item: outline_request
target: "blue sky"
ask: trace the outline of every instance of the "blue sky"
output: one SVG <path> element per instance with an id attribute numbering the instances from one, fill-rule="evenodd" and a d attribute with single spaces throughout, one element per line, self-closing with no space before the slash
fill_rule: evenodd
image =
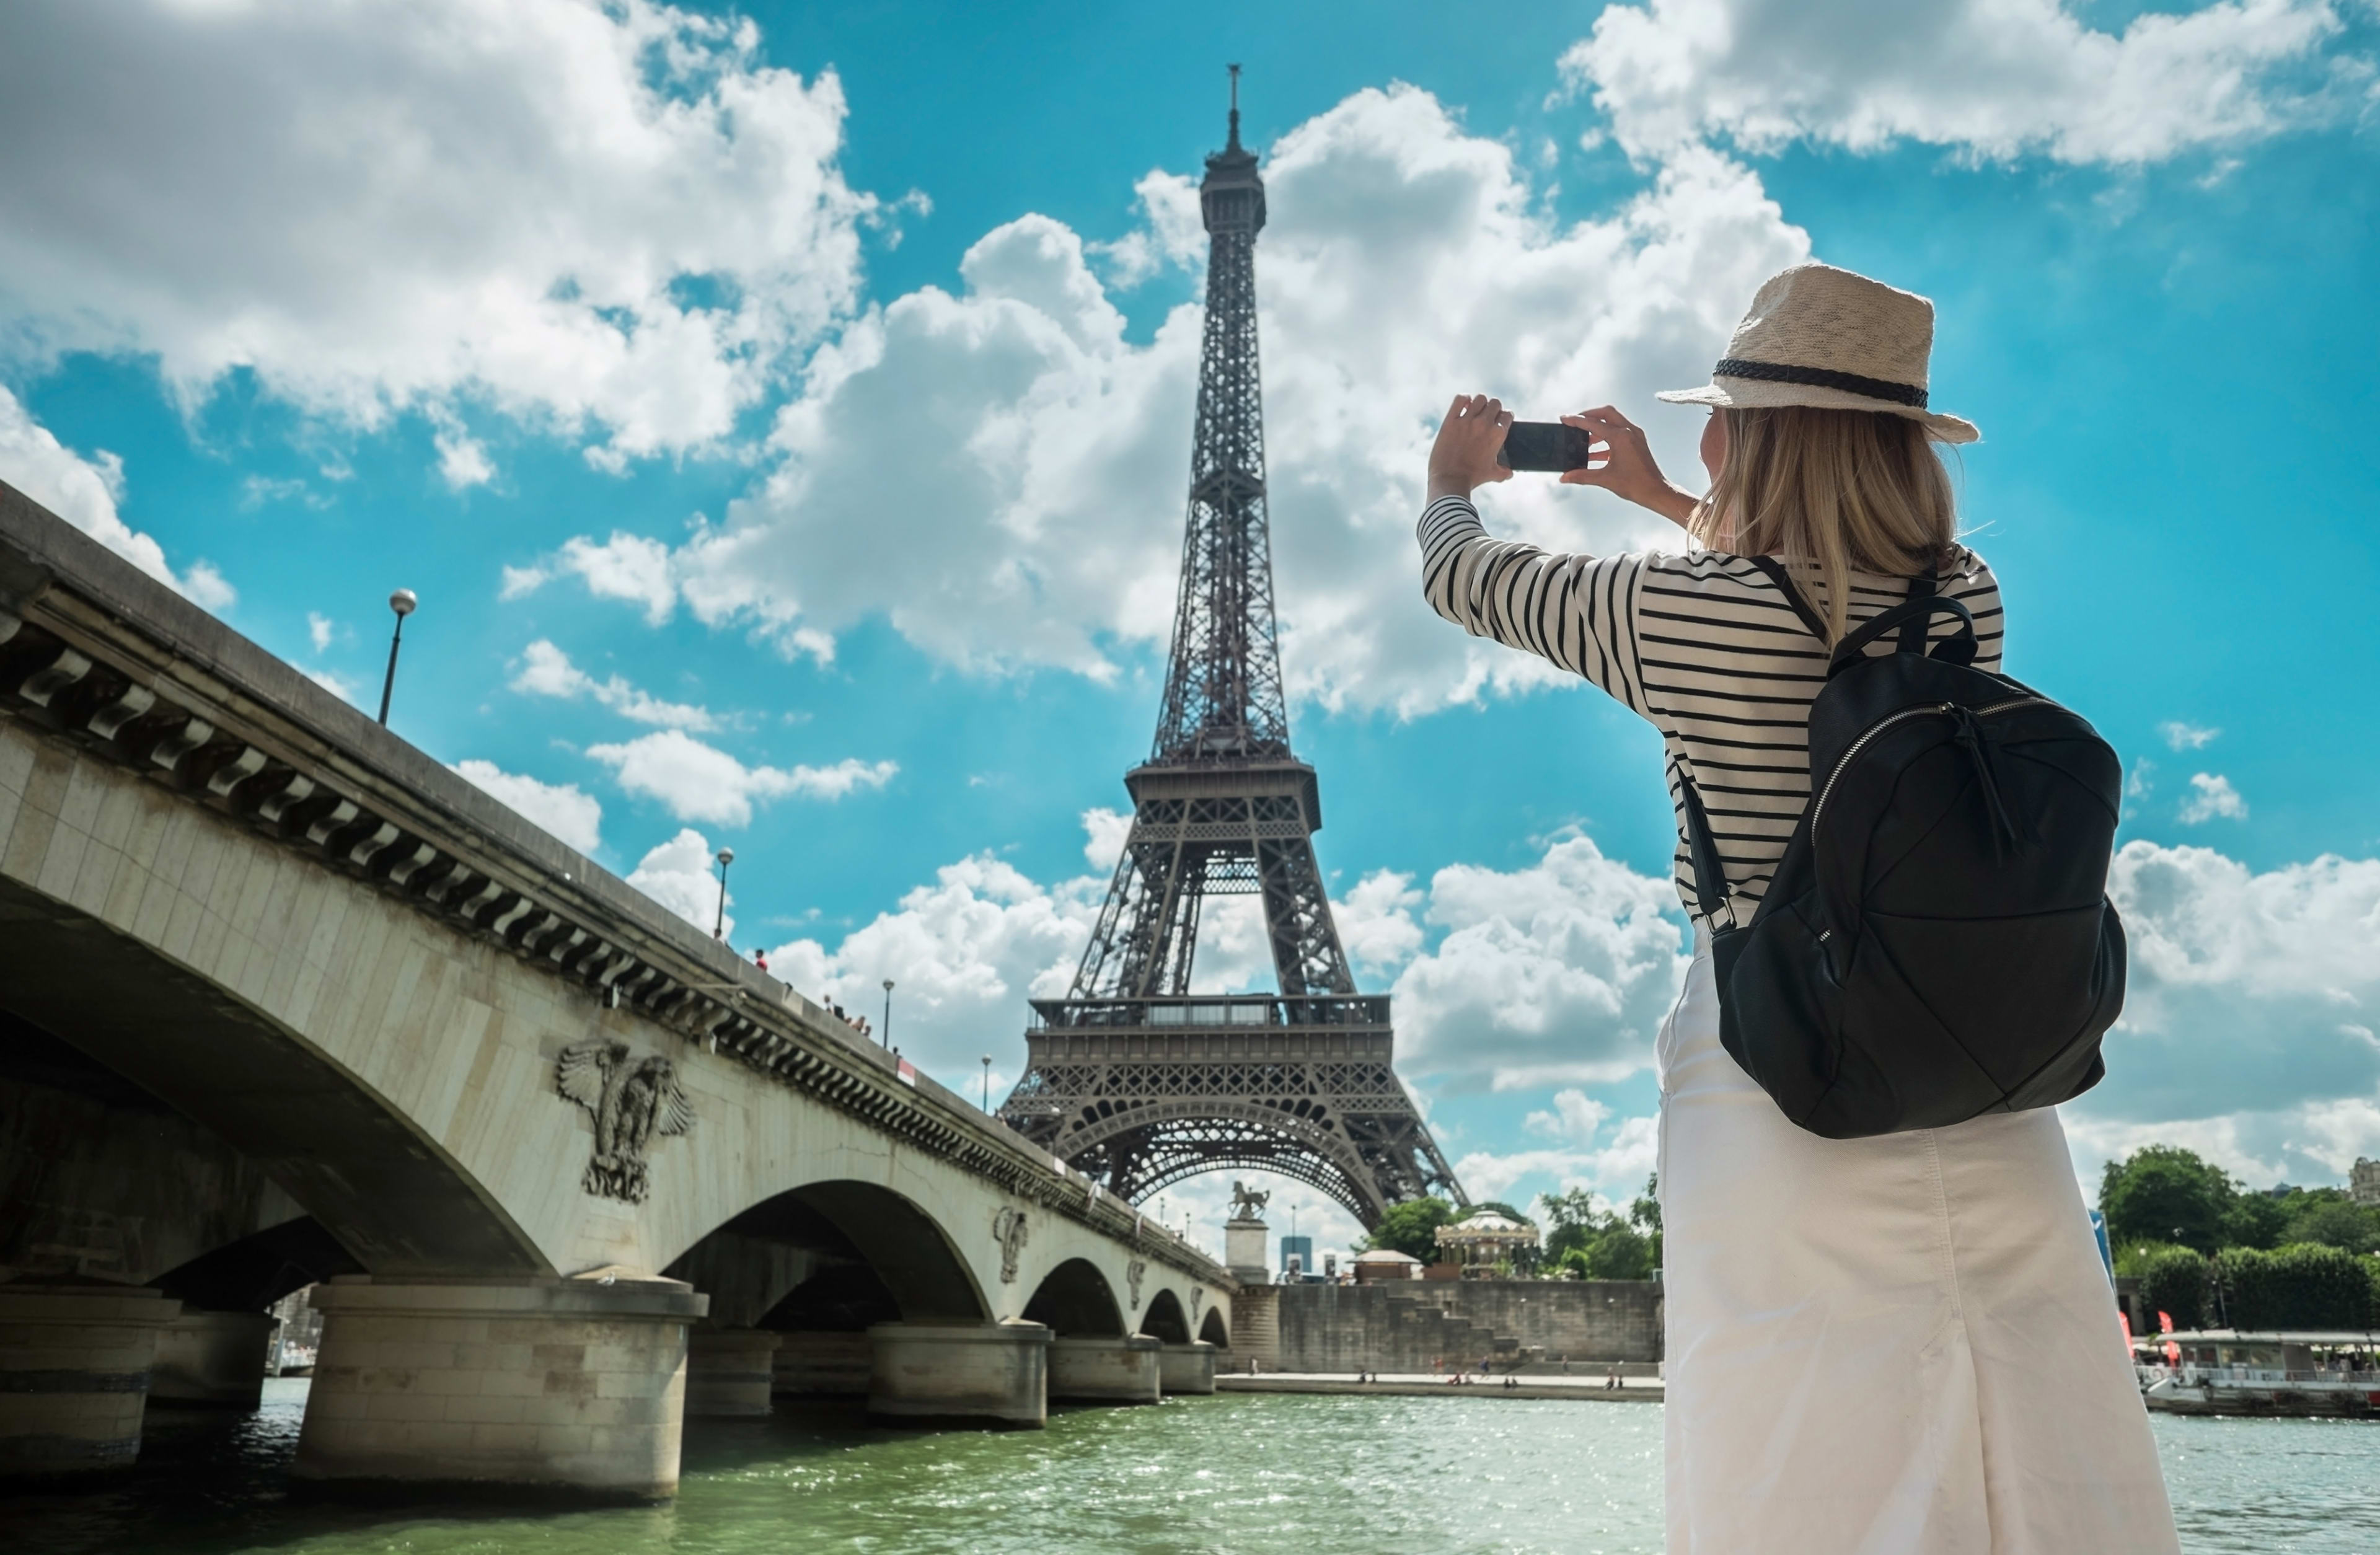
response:
<path id="1" fill-rule="evenodd" d="M 1420 601 L 1409 531 L 1431 419 L 1455 389 L 1498 391 L 1533 415 L 1617 399 L 1687 480 L 1697 414 L 1648 397 L 1699 379 L 1761 276 L 1813 254 L 1936 298 L 1935 400 L 1985 430 L 1959 460 L 1964 516 L 2007 587 L 2012 669 L 2094 717 L 2134 773 L 2115 889 L 2134 931 L 2134 997 L 2102 1088 L 2066 1110 L 2080 1169 L 2152 1137 L 2204 1148 L 2252 1180 L 2329 1181 L 2380 1147 L 2380 725 L 2374 282 L 2380 279 L 2380 14 L 2365 0 L 2247 0 L 2175 12 L 2030 0 L 1881 8 L 1847 0 L 1658 0 L 1475 14 L 1421 6 L 591 8 L 568 2 L 216 6 L 13 6 L 0 36 L 0 473 L 363 703 L 376 695 L 393 586 L 417 589 L 394 726 L 707 927 L 707 853 L 732 844 L 735 937 L 806 989 L 876 1011 L 889 974 L 902 1046 L 954 1086 L 1014 1076 L 1027 992 L 1064 983 L 1114 855 L 1122 774 L 1149 738 L 1180 530 L 1202 257 L 1190 185 L 1222 130 L 1222 62 L 1245 63 L 1247 139 L 1266 156 L 1273 217 L 1258 252 L 1280 594 L 1296 745 L 1324 780 L 1322 855 L 1367 985 L 1397 991 L 1405 1071 L 1475 1193 L 1515 1198 L 1575 1181 L 1626 1197 L 1650 1166 L 1649 1042 L 1681 967 L 1654 737 L 1626 714 L 1434 619 Z M 1659 528 L 1590 493 L 1512 483 L 1488 504 L 1491 527 L 1575 548 L 1652 542 Z M 1219 984 L 1264 975 L 1251 924 L 1224 915 L 1204 966 Z M 1168 1213 L 1220 1219 L 1213 1180 L 1173 1192 Z"/>

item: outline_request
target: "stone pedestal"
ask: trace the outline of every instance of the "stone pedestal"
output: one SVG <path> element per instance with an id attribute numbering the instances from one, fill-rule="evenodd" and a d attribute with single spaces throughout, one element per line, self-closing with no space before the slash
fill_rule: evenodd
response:
<path id="1" fill-rule="evenodd" d="M 1217 1347 L 1209 1342 L 1196 1341 L 1186 1344 L 1164 1344 L 1158 1355 L 1160 1390 L 1166 1395 L 1212 1394 L 1216 1391 Z"/>
<path id="2" fill-rule="evenodd" d="M 870 1415 L 898 1424 L 984 1426 L 1007 1428 L 1037 1428 L 1045 1426 L 1050 1330 L 1042 1324 L 1012 1320 L 1003 1322 L 958 1324 L 895 1323 L 876 1325 L 868 1331 L 873 1346 L 868 1407 Z"/>
<path id="3" fill-rule="evenodd" d="M 780 1334 L 781 1343 L 773 1357 L 773 1393 L 779 1396 L 864 1397 L 869 1392 L 874 1345 L 868 1332 L 848 1332 L 792 1331 Z"/>
<path id="4" fill-rule="evenodd" d="M 1244 1284 L 1231 1298 L 1230 1335 L 1232 1362 L 1236 1370 L 1252 1362 L 1273 1367 L 1279 1364 L 1280 1300 L 1282 1287 L 1267 1284 Z"/>
<path id="5" fill-rule="evenodd" d="M 259 1405 L 274 1319 L 265 1313 L 223 1312 L 187 1308 L 160 1332 L 150 1390 L 152 1403 L 255 1410 Z"/>
<path id="6" fill-rule="evenodd" d="M 1266 1222 L 1251 1218 L 1236 1218 L 1225 1223 L 1225 1262 L 1233 1279 L 1243 1285 L 1264 1285 L 1271 1282 L 1266 1256 L 1269 1249 L 1269 1227 Z"/>
<path id="7" fill-rule="evenodd" d="M 1048 1394 L 1052 1401 L 1124 1404 L 1156 1403 L 1160 1397 L 1160 1341 L 1151 1336 L 1136 1334 L 1118 1337 L 1062 1337 L 1052 1341 L 1049 1355 Z"/>
<path id="8" fill-rule="evenodd" d="M 604 1499 L 650 1500 L 675 1493 L 689 1325 L 707 1310 L 707 1297 L 670 1280 L 400 1282 L 350 1275 L 317 1288 L 313 1300 L 325 1321 L 293 1474 L 311 1482 L 444 1482 L 578 1493 Z"/>
<path id="9" fill-rule="evenodd" d="M 179 1314 L 180 1304 L 150 1288 L 107 1284 L 0 1284 L 0 1476 L 44 1476 L 127 1467 L 138 1457 L 144 1410 L 161 1330 Z"/>
<path id="10" fill-rule="evenodd" d="M 689 1416 L 764 1416 L 770 1414 L 773 1375 L 773 1358 L 782 1336 L 771 1331 L 742 1329 L 715 1330 L 698 1326 L 690 1331 L 684 1414 Z"/>

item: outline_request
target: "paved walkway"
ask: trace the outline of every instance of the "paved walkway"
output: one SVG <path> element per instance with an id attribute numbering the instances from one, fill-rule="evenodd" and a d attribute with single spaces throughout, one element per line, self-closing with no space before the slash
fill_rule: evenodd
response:
<path id="1" fill-rule="evenodd" d="M 1264 1373 L 1255 1376 L 1224 1373 L 1217 1377 L 1218 1391 L 1232 1392 L 1530 1399 L 1548 1398 L 1607 1402 L 1663 1402 L 1666 1391 L 1659 1378 L 1623 1378 L 1620 1389 L 1609 1389 L 1603 1375 L 1524 1375 L 1515 1379 L 1516 1386 L 1505 1387 L 1501 1377 L 1455 1385 L 1430 1374 L 1387 1374 L 1366 1382 L 1358 1382 L 1353 1374 Z"/>

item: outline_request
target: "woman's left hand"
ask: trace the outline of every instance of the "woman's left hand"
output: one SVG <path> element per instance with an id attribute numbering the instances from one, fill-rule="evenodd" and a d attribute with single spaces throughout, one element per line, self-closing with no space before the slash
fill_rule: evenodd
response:
<path id="1" fill-rule="evenodd" d="M 1441 421 L 1428 461 L 1427 501 L 1450 495 L 1467 498 L 1478 485 L 1509 479 L 1513 472 L 1497 460 L 1513 415 L 1503 408 L 1499 399 L 1484 395 L 1457 395 Z"/>

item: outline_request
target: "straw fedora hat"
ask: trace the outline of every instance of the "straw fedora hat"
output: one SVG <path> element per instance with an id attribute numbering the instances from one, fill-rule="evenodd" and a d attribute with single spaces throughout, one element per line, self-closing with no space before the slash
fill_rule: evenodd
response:
<path id="1" fill-rule="evenodd" d="M 1798 406 L 1889 412 L 1923 422 L 1933 438 L 1950 443 L 1971 443 L 1981 436 L 1976 426 L 1958 417 L 1929 411 L 1927 383 L 1935 310 L 1930 300 L 1846 270 L 1814 262 L 1787 269 L 1763 284 L 1705 388 L 1658 393 L 1660 401 L 1740 407 Z"/>

